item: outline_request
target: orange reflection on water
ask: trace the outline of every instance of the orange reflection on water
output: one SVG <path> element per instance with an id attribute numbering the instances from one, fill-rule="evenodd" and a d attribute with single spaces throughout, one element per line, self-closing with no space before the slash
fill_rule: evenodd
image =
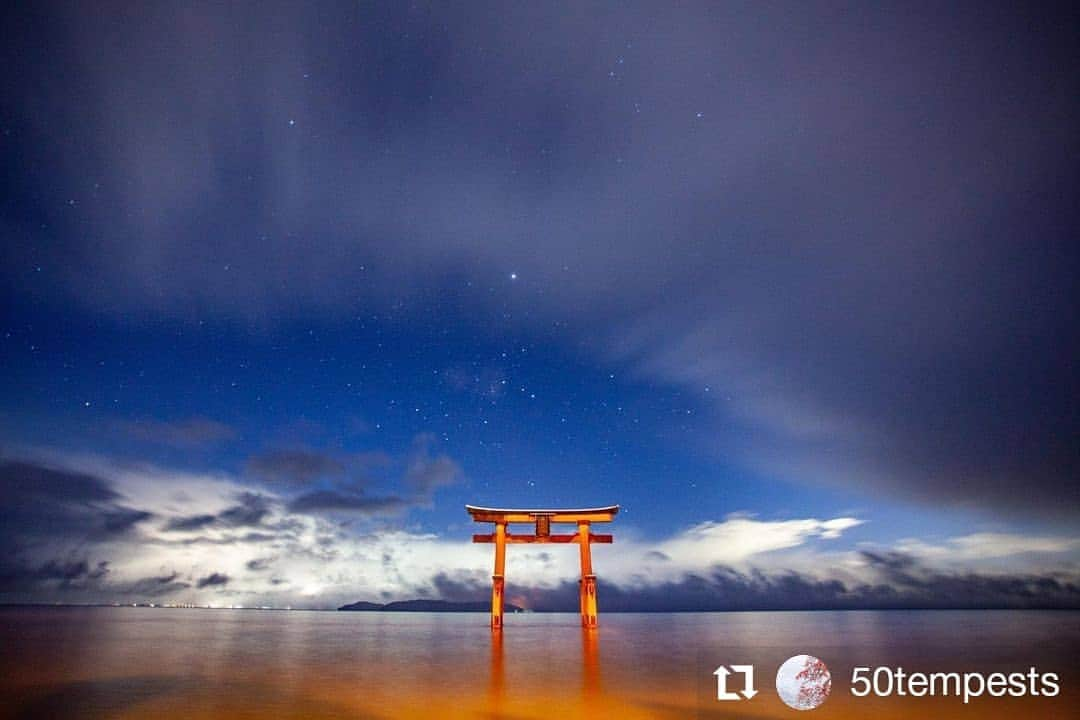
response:
<path id="1" fill-rule="evenodd" d="M 491 629 L 491 661 L 489 673 L 489 707 L 496 714 L 500 714 L 505 693 L 505 678 L 503 644 L 503 631 L 499 629 Z"/>
<path id="2" fill-rule="evenodd" d="M 599 652 L 599 628 L 583 628 L 581 633 L 582 639 L 582 677 L 583 697 L 588 698 L 599 697 L 602 693 Z"/>
<path id="3" fill-rule="evenodd" d="M 560 657 L 560 664 L 565 672 L 565 685 L 571 685 L 574 675 L 580 675 L 580 696 L 576 701 L 583 713 L 596 717 L 595 712 L 602 712 L 607 709 L 601 682 L 599 650 L 599 628 L 582 628 L 580 632 L 581 640 L 581 650 L 580 661 L 575 664 L 570 656 Z M 532 697 L 525 697 L 524 693 L 508 693 L 506 681 L 506 659 L 504 649 L 504 629 L 493 629 L 491 633 L 491 660 L 489 674 L 487 711 L 496 716 L 507 714 L 510 704 L 526 706 L 514 708 L 516 714 L 545 706 L 547 699 Z M 563 696 L 574 705 L 574 698 L 561 687 L 559 693 L 544 693 L 546 698 Z"/>

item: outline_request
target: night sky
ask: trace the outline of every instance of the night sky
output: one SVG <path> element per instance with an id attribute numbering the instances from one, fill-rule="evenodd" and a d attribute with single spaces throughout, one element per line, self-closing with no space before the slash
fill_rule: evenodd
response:
<path id="1" fill-rule="evenodd" d="M 595 549 L 602 607 L 1080 606 L 1080 479 L 1076 299 L 1080 101 L 1077 23 L 1044 7 L 818 4 L 262 4 L 21 4 L 3 10 L 0 91 L 0 602 L 140 602 L 329 607 L 356 600 L 486 597 L 492 548 L 472 545 L 465 505 L 576 507 L 619 502 L 614 545 Z M 510 599 L 539 608 L 576 608 L 575 552 L 515 545 L 509 554 Z"/>

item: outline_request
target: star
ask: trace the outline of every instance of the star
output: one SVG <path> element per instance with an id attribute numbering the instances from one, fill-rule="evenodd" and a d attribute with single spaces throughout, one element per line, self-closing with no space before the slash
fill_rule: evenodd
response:
<path id="1" fill-rule="evenodd" d="M 509 277 L 510 277 L 511 280 L 515 280 L 519 277 L 518 276 L 516 272 L 512 272 Z"/>

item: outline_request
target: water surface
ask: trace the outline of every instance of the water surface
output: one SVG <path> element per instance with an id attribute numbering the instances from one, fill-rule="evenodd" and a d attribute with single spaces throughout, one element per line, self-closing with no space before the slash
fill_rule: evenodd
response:
<path id="1" fill-rule="evenodd" d="M 846 717 L 1080 718 L 1076 665 L 1080 647 L 1080 612 L 932 611 L 646 614 L 601 614 L 601 628 L 583 632 L 575 614 L 508 615 L 503 633 L 493 635 L 483 614 L 372 613 L 126 608 L 0 608 L 0 719 L 41 718 L 192 720 L 219 718 L 630 718 L 793 718 L 798 714 L 781 703 L 772 684 L 777 667 L 791 655 L 806 653 L 822 658 L 833 673 L 833 694 L 811 717 L 819 719 Z M 1025 671 L 1032 666 L 1059 674 L 1063 692 L 1055 698 L 977 698 L 966 706 L 958 698 L 855 699 L 849 693 L 851 669 L 855 666 L 901 665 L 908 671 Z M 718 703 L 713 670 L 721 664 L 754 664 L 759 695 L 748 701 Z"/>

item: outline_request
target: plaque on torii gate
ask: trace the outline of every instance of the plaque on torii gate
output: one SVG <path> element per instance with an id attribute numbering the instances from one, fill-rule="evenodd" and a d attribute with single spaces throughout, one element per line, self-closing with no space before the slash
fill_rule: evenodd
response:
<path id="1" fill-rule="evenodd" d="M 495 523 L 495 532 L 491 534 L 477 534 L 473 536 L 473 543 L 495 543 L 495 549 L 491 618 L 491 628 L 501 629 L 503 624 L 503 609 L 505 578 L 505 553 L 507 544 L 531 543 L 578 543 L 580 552 L 581 572 L 579 597 L 582 625 L 587 628 L 597 626 L 597 610 L 596 577 L 592 570 L 591 543 L 613 543 L 612 535 L 591 534 L 591 522 L 611 522 L 619 509 L 618 505 L 596 508 L 574 509 L 496 509 L 466 505 L 466 509 L 474 521 Z M 510 534 L 507 526 L 511 523 L 529 523 L 534 525 L 536 531 L 531 534 Z M 551 534 L 552 523 L 571 523 L 577 525 L 577 532 L 572 534 Z"/>

